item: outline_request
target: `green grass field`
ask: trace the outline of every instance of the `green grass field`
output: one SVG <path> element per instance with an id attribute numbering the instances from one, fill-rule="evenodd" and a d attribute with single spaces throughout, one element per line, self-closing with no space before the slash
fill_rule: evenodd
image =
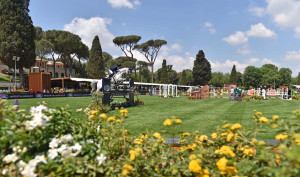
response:
<path id="1" fill-rule="evenodd" d="M 130 131 L 132 135 L 138 135 L 148 130 L 160 132 L 166 129 L 162 124 L 165 119 L 174 116 L 181 119 L 184 122 L 179 127 L 178 131 L 187 132 L 199 131 L 203 134 L 210 134 L 215 131 L 217 126 L 222 125 L 223 121 L 226 121 L 230 123 L 241 123 L 244 128 L 248 129 L 254 127 L 254 123 L 252 117 L 254 110 L 262 112 L 267 118 L 271 118 L 275 114 L 282 118 L 292 116 L 292 111 L 300 108 L 300 101 L 275 99 L 263 100 L 252 100 L 249 102 L 230 102 L 225 98 L 213 98 L 209 100 L 189 100 L 184 97 L 163 99 L 156 96 L 141 96 L 139 97 L 145 101 L 145 106 L 132 107 L 128 108 L 129 116 L 125 123 L 125 127 Z M 48 107 L 53 108 L 65 106 L 67 104 L 70 106 L 70 110 L 73 114 L 73 116 L 80 117 L 75 111 L 79 108 L 85 109 L 91 101 L 91 97 L 74 97 L 72 98 L 56 98 L 34 99 L 23 99 L 19 100 L 21 108 L 29 110 L 31 106 L 35 106 L 40 102 L 45 101 Z M 273 139 L 275 134 L 274 133 L 268 133 L 260 134 L 258 138 L 269 139 Z M 265 129 L 271 129 L 269 125 L 265 125 Z M 111 111 L 109 115 L 115 114 L 115 111 Z M 9 100 L 12 105 L 14 100 Z"/>

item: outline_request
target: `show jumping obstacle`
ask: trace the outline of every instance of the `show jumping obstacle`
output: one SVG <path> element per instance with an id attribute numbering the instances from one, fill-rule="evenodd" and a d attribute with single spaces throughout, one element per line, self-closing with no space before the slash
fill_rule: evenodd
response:
<path id="1" fill-rule="evenodd" d="M 206 85 L 202 87 L 197 91 L 192 91 L 191 93 L 191 97 L 193 97 L 193 99 L 208 99 L 210 98 L 210 94 L 209 92 L 210 90 L 208 85 Z"/>

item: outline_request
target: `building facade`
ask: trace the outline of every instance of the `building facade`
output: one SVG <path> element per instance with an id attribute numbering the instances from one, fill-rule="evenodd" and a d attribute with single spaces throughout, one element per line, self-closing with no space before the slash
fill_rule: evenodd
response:
<path id="1" fill-rule="evenodd" d="M 50 73 L 52 78 L 62 78 L 66 77 L 67 74 L 68 78 L 70 76 L 69 72 L 69 68 L 66 69 L 66 76 L 65 73 L 64 64 L 61 62 L 56 62 L 55 65 L 55 74 L 53 71 L 53 61 L 51 60 L 42 60 L 38 58 L 36 59 L 36 63 L 29 69 L 24 68 L 24 74 L 27 74 L 31 72 L 41 72 Z M 8 74 L 10 75 L 14 74 L 14 69 L 9 67 L 5 65 L 0 61 L 0 72 L 4 74 Z M 75 76 L 75 69 L 72 69 L 72 76 Z M 16 70 L 18 76 L 18 69 L 17 71 Z"/>

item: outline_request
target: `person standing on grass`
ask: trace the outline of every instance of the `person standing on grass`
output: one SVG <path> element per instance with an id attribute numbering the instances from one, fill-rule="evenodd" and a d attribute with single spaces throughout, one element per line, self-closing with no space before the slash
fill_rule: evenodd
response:
<path id="1" fill-rule="evenodd" d="M 239 86 L 237 89 L 238 99 L 238 101 L 242 101 L 242 96 L 241 98 L 242 93 L 242 90 Z"/>
<path id="2" fill-rule="evenodd" d="M 235 87 L 234 92 L 234 99 L 236 102 L 237 98 L 237 87 Z"/>
<path id="3" fill-rule="evenodd" d="M 230 90 L 230 94 L 229 101 L 234 101 L 234 89 L 232 87 Z"/>

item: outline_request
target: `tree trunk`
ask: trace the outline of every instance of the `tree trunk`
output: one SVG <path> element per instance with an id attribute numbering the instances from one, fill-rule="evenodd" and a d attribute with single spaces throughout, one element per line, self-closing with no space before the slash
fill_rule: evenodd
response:
<path id="1" fill-rule="evenodd" d="M 151 66 L 152 79 L 152 83 L 154 83 L 154 71 L 153 73 L 154 67 L 154 63 L 152 63 Z"/>
<path id="2" fill-rule="evenodd" d="M 39 59 L 41 59 L 39 63 L 39 72 L 41 72 L 40 68 L 42 63 L 42 57 Z"/>
<path id="3" fill-rule="evenodd" d="M 20 85 L 23 89 L 24 83 L 24 72 L 23 67 L 20 67 L 19 70 L 20 84 Z"/>
<path id="4" fill-rule="evenodd" d="M 69 77 L 73 76 L 72 75 L 72 65 L 73 61 L 71 57 L 69 55 Z"/>
<path id="5" fill-rule="evenodd" d="M 134 69 L 135 75 L 135 81 L 137 81 L 137 73 L 136 68 Z"/>
<path id="6" fill-rule="evenodd" d="M 63 60 L 64 68 L 64 77 L 67 77 L 67 72 L 66 63 L 66 59 L 64 55 L 62 62 Z"/>
<path id="7" fill-rule="evenodd" d="M 53 78 L 55 78 L 55 67 L 56 61 L 57 60 L 53 59 Z"/>

